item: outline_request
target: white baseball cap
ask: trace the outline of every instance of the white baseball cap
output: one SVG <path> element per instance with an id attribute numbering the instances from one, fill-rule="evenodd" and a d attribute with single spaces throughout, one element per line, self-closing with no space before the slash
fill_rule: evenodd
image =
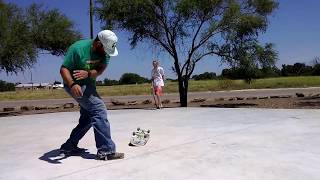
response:
<path id="1" fill-rule="evenodd" d="M 100 41 L 103 45 L 105 53 L 106 53 L 110 56 L 116 56 L 118 55 L 118 51 L 116 47 L 118 39 L 114 32 L 113 32 L 109 30 L 104 30 L 98 33 L 98 37 Z"/>

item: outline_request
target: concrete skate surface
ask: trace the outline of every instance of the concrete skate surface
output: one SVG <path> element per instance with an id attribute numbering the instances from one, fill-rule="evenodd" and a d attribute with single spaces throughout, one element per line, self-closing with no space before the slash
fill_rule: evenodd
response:
<path id="1" fill-rule="evenodd" d="M 93 179 L 97 180 L 114 179 L 137 179 L 141 180 L 160 179 L 177 179 L 258 180 L 320 180 L 320 110 L 244 109 L 190 108 L 172 108 L 159 110 L 146 109 L 134 110 L 118 110 L 108 111 L 109 120 L 111 125 L 112 136 L 117 146 L 117 151 L 125 153 L 125 160 L 100 161 L 94 160 L 96 151 L 93 131 L 91 128 L 78 145 L 89 150 L 78 156 L 64 157 L 58 156 L 58 149 L 68 136 L 77 123 L 79 112 L 71 112 L 18 116 L 0 118 L 0 179 L 6 180 L 11 179 L 62 179 L 66 180 Z M 139 147 L 128 146 L 132 132 L 138 127 L 151 130 L 149 142 L 145 146 Z"/>

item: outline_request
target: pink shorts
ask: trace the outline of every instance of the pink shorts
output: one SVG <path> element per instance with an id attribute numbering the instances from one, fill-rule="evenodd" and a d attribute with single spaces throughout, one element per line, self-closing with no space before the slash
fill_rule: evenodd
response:
<path id="1" fill-rule="evenodd" d="M 162 87 L 160 86 L 156 86 L 155 85 L 154 90 L 155 95 L 162 95 L 163 93 Z"/>

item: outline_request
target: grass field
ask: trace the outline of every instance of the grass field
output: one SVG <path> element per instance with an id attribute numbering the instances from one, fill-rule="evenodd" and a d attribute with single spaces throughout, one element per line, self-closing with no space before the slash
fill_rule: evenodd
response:
<path id="1" fill-rule="evenodd" d="M 230 90 L 249 89 L 276 88 L 282 88 L 305 87 L 315 87 L 320 86 L 320 76 L 308 76 L 302 77 L 285 77 L 275 78 L 261 79 L 255 80 L 250 84 L 245 83 L 243 80 L 207 80 L 199 81 L 189 80 L 189 92 L 208 91 Z M 0 92 L 0 101 L 15 100 L 25 100 L 48 99 L 54 99 L 67 98 L 69 97 L 62 88 L 58 90 L 38 90 L 30 91 L 8 92 Z M 151 84 L 139 84 L 137 85 L 128 85 L 106 86 L 98 86 L 97 89 L 101 96 L 115 96 L 138 95 L 149 95 L 151 92 Z M 166 82 L 165 93 L 173 93 L 178 92 L 178 87 L 177 82 Z"/>

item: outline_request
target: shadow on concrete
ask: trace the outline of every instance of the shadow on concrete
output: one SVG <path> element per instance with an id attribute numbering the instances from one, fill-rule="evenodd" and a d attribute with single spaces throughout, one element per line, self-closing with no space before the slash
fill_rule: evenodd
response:
<path id="1" fill-rule="evenodd" d="M 7 112 L 0 112 L 0 117 L 13 116 L 17 116 L 21 114 L 20 112 L 16 111 L 11 111 Z"/>
<path id="2" fill-rule="evenodd" d="M 223 108 L 233 108 L 246 107 L 250 107 L 257 106 L 257 104 L 249 103 L 233 103 L 227 104 L 227 103 L 225 104 L 220 104 L 204 105 L 199 105 L 202 107 L 208 107 Z"/>
<path id="3" fill-rule="evenodd" d="M 61 164 L 63 160 L 69 157 L 74 156 L 79 156 L 83 158 L 84 159 L 95 159 L 96 155 L 88 152 L 86 148 L 83 152 L 77 154 L 69 155 L 61 154 L 59 149 L 55 149 L 53 150 L 52 150 L 43 154 L 39 159 L 47 162 L 53 164 Z"/>
<path id="4" fill-rule="evenodd" d="M 120 109 L 116 109 L 108 108 L 108 110 L 123 110 L 126 109 L 124 110 L 128 109 L 133 110 L 134 109 L 149 110 L 157 110 L 157 108 L 153 107 L 126 107 L 122 106 L 124 107 L 119 108 L 121 107 L 117 107 Z"/>

